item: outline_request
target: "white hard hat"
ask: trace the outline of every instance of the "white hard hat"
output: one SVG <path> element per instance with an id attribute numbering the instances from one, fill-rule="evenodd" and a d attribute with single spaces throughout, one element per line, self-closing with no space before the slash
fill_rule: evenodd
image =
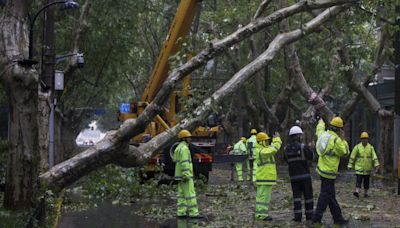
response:
<path id="1" fill-rule="evenodd" d="M 303 134 L 303 132 L 301 128 L 297 126 L 293 126 L 290 130 L 289 132 L 289 136 L 297 134 Z"/>

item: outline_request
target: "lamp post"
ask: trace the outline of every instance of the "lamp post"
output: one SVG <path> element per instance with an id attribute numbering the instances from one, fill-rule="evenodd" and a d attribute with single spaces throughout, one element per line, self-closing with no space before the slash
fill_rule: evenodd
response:
<path id="1" fill-rule="evenodd" d="M 30 23 L 29 28 L 28 58 L 17 61 L 21 66 L 30 68 L 34 65 L 38 63 L 38 61 L 34 59 L 33 47 L 34 43 L 33 39 L 34 35 L 34 28 L 35 22 L 39 15 L 44 11 L 46 11 L 44 22 L 43 33 L 44 39 L 42 45 L 46 48 L 42 52 L 42 70 L 39 77 L 39 81 L 41 88 L 45 91 L 50 91 L 50 99 L 51 101 L 49 125 L 49 146 L 48 155 L 49 167 L 53 167 L 54 163 L 54 110 L 56 103 L 56 98 L 53 102 L 53 97 L 52 90 L 54 87 L 53 83 L 54 81 L 54 68 L 55 64 L 54 43 L 55 38 L 54 27 L 54 14 L 52 10 L 47 10 L 50 7 L 59 4 L 63 4 L 62 9 L 74 9 L 79 8 L 79 4 L 73 0 L 64 0 L 60 1 L 54 0 L 47 0 L 47 4 L 40 8 L 39 11 L 35 13 Z M 45 78 L 45 82 L 41 81 Z"/>
<path id="2" fill-rule="evenodd" d="M 53 5 L 60 4 L 64 4 L 64 7 L 61 9 L 74 9 L 79 8 L 79 4 L 76 2 L 72 0 L 67 0 L 65 1 L 58 1 L 52 2 L 46 5 L 39 10 L 34 16 L 32 21 L 31 22 L 29 32 L 29 50 L 28 59 L 30 59 L 30 61 L 33 57 L 33 30 L 34 24 L 39 14 L 43 11 L 49 7 Z"/>
<path id="3" fill-rule="evenodd" d="M 34 16 L 32 20 L 31 21 L 29 28 L 29 37 L 28 50 L 29 50 L 27 59 L 19 60 L 18 63 L 23 66 L 30 67 L 38 63 L 38 61 L 34 60 L 33 57 L 33 30 L 35 22 L 40 13 L 51 6 L 58 4 L 63 4 L 62 10 L 63 9 L 74 9 L 79 8 L 79 4 L 76 2 L 72 0 L 64 0 L 62 1 L 57 1 L 51 2 L 42 7 Z"/>
<path id="4" fill-rule="evenodd" d="M 44 91 L 50 91 L 50 101 L 51 99 L 49 122 L 49 133 L 48 156 L 48 162 L 49 168 L 53 167 L 55 163 L 55 148 L 54 144 L 55 140 L 54 134 L 55 118 L 55 108 L 57 104 L 57 99 L 54 93 L 54 83 L 55 71 L 56 57 L 54 52 L 55 38 L 54 25 L 55 23 L 53 10 L 50 9 L 46 11 L 45 18 L 44 34 L 43 45 L 44 49 L 42 52 L 42 68 L 41 77 L 40 81 L 41 87 Z M 61 1 L 53 0 L 47 0 L 47 4 L 40 10 L 36 14 L 32 21 L 30 31 L 30 43 L 31 45 L 29 51 L 30 51 L 29 56 L 30 59 L 34 58 L 33 53 L 32 43 L 33 39 L 33 27 L 36 19 L 40 12 L 49 7 L 56 4 L 63 4 L 62 9 L 74 9 L 79 7 L 79 4 L 72 0 L 65 0 Z"/>

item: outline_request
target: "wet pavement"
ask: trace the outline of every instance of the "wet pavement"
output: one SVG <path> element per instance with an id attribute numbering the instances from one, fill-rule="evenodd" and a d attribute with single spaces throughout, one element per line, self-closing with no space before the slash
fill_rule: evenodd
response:
<path id="1" fill-rule="evenodd" d="M 137 211 L 141 208 L 161 206 L 153 203 L 155 202 L 141 203 L 134 202 L 130 205 L 121 205 L 106 201 L 95 203 L 95 206 L 87 209 L 74 211 L 72 210 L 63 210 L 61 218 L 59 222 L 58 228 L 86 228 L 90 227 L 103 228 L 129 228 L 135 227 L 152 228 L 162 228 L 185 227 L 189 227 L 198 226 L 199 221 L 195 220 L 170 218 L 162 221 L 156 221 L 151 219 L 147 219 L 145 214 L 144 216 L 137 215 Z M 210 175 L 210 184 L 227 184 L 231 181 L 223 175 Z M 75 203 L 88 201 L 80 195 L 75 193 L 70 193 L 68 196 L 68 200 Z M 230 167 L 229 165 L 220 165 L 219 168 L 223 173 L 229 173 Z M 207 221 L 213 216 L 207 216 L 203 221 Z M 176 201 L 170 202 L 168 204 L 174 204 Z M 212 195 L 208 195 L 208 197 L 213 197 Z M 175 213 L 171 216 L 175 217 Z M 167 204 L 165 202 L 161 204 Z"/>
<path id="2" fill-rule="evenodd" d="M 147 221 L 133 212 L 138 209 L 132 206 L 115 205 L 109 202 L 105 202 L 100 204 L 95 208 L 88 209 L 88 210 L 72 212 L 63 213 L 60 223 L 59 228 L 87 228 L 92 227 L 103 228 L 109 228 L 136 227 L 153 228 L 160 227 L 158 223 L 156 222 Z"/>
<path id="3" fill-rule="evenodd" d="M 136 199 L 129 205 L 120 205 L 109 202 L 99 202 L 96 207 L 78 211 L 64 210 L 58 228 L 109 227 L 114 228 L 137 227 L 151 228 L 166 227 L 298 227 L 310 227 L 305 222 L 301 223 L 292 222 L 292 200 L 290 183 L 287 182 L 287 168 L 283 166 L 278 168 L 280 183 L 273 188 L 270 215 L 275 219 L 271 222 L 258 222 L 253 219 L 254 213 L 255 187 L 250 183 L 238 184 L 230 181 L 230 166 L 226 164 L 221 164 L 212 171 L 208 185 L 198 186 L 197 191 L 200 212 L 207 217 L 203 221 L 180 220 L 175 219 L 176 206 L 175 201 L 174 186 L 170 186 L 172 191 L 159 198 L 152 198 L 140 197 Z M 353 174 L 348 172 L 342 172 L 336 183 L 338 201 L 342 208 L 344 216 L 350 220 L 348 227 L 400 227 L 400 198 L 395 194 L 396 185 L 394 181 L 372 178 L 369 198 L 355 198 L 352 194 L 355 178 Z M 315 172 L 313 170 L 313 183 L 315 204 L 319 194 L 320 182 Z M 331 216 L 328 209 L 324 215 L 323 227 L 333 227 Z"/>

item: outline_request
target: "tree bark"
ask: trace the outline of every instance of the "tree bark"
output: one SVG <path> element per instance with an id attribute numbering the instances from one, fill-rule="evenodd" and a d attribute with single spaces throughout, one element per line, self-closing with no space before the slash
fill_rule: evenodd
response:
<path id="1" fill-rule="evenodd" d="M 39 167 L 39 172 L 44 172 L 48 170 L 49 169 L 48 162 L 49 139 L 49 118 L 51 101 L 50 100 L 50 92 L 42 92 L 40 88 L 38 90 L 38 141 L 40 158 Z"/>
<path id="2" fill-rule="evenodd" d="M 286 50 L 290 60 L 291 71 L 297 83 L 297 88 L 300 93 L 306 100 L 309 103 L 313 106 L 326 121 L 330 120 L 335 114 L 327 107 L 325 102 L 322 97 L 319 96 L 308 84 L 303 74 L 299 61 L 297 54 L 295 50 L 294 45 L 289 45 Z"/>
<path id="3" fill-rule="evenodd" d="M 266 9 L 268 6 L 272 1 L 273 0 L 263 0 L 260 4 L 257 10 L 256 11 L 255 15 L 254 15 L 253 19 L 255 19 L 259 18 Z"/>
<path id="4" fill-rule="evenodd" d="M 349 5 L 331 7 L 305 25 L 302 29 L 298 29 L 284 34 L 279 34 L 271 43 L 268 49 L 252 62 L 243 68 L 209 98 L 205 100 L 203 104 L 194 111 L 194 118 L 182 120 L 180 124 L 156 136 L 152 140 L 138 148 L 131 148 L 131 154 L 134 160 L 139 164 L 143 164 L 151 157 L 154 152 L 167 145 L 176 138 L 177 133 L 182 129 L 187 129 L 191 130 L 202 123 L 211 113 L 215 106 L 221 103 L 223 99 L 237 91 L 244 83 L 273 59 L 283 46 L 296 41 L 312 33 L 322 24 L 345 9 L 349 7 Z M 83 176 L 92 170 L 105 165 L 114 160 L 118 159 L 119 155 L 118 150 L 124 152 L 124 146 L 126 146 L 129 139 L 136 134 L 141 132 L 141 126 L 151 121 L 155 116 L 150 113 L 156 113 L 160 108 L 160 95 L 173 87 L 175 81 L 180 74 L 186 75 L 190 70 L 195 69 L 194 60 L 198 65 L 203 63 L 195 56 L 191 61 L 178 69 L 173 71 L 174 72 L 164 84 L 162 89 L 157 95 L 155 100 L 148 106 L 143 114 L 138 119 L 125 121 L 122 127 L 117 131 L 108 134 L 106 138 L 101 141 L 93 147 L 78 155 L 54 167 L 50 170 L 40 176 L 40 181 L 49 187 L 62 188 Z"/>
<path id="5" fill-rule="evenodd" d="M 379 116 L 380 124 L 380 139 L 378 149 L 379 159 L 380 161 L 380 165 L 379 169 L 381 173 L 391 173 L 392 171 L 392 166 L 393 156 L 392 152 L 393 144 L 393 134 L 390 133 L 393 132 L 393 117 L 391 116 Z"/>
<path id="6" fill-rule="evenodd" d="M 37 88 L 35 83 L 30 84 L 30 87 L 20 86 L 18 81 L 12 81 L 7 85 L 11 88 L 9 95 L 10 99 L 11 121 L 10 137 L 11 147 L 8 157 L 7 168 L 5 192 L 4 203 L 4 207 L 13 209 L 30 207 L 32 204 L 32 197 L 36 186 L 37 170 L 37 166 L 39 159 L 37 152 L 38 144 L 37 108 Z M 25 76 L 29 75 L 21 72 Z"/>
<path id="7" fill-rule="evenodd" d="M 28 41 L 27 26 L 23 19 L 27 15 L 26 9 L 29 9 L 30 1 L 17 0 L 5 6 L 4 13 L 0 15 L 1 26 L 0 29 L 0 68 L 5 69 L 0 79 L 4 86 L 9 89 L 8 95 L 10 107 L 10 119 L 11 123 L 10 132 L 10 142 L 11 146 L 9 150 L 6 175 L 6 182 L 4 200 L 4 207 L 12 209 L 25 208 L 31 206 L 34 192 L 36 186 L 39 155 L 38 152 L 38 139 L 37 98 L 38 94 L 37 79 L 37 72 L 32 69 L 26 69 L 17 64 L 15 60 L 22 60 L 27 54 Z"/>

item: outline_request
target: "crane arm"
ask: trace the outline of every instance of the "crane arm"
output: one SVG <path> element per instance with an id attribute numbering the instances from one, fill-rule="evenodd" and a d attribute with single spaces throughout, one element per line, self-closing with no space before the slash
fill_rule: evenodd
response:
<path id="1" fill-rule="evenodd" d="M 149 80 L 147 84 L 142 97 L 142 101 L 150 103 L 154 98 L 160 89 L 165 80 L 167 79 L 169 67 L 168 64 L 169 57 L 177 53 L 180 45 L 178 40 L 182 37 L 186 36 L 189 32 L 192 22 L 196 13 L 197 5 L 198 0 L 181 0 L 177 10 L 173 21 L 163 46 L 161 50 Z"/>

